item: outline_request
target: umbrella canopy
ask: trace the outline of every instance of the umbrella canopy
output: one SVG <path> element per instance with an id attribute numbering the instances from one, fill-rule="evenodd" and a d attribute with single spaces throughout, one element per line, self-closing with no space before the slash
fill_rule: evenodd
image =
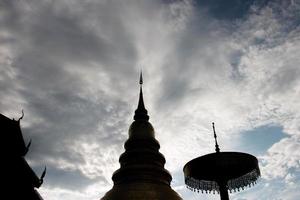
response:
<path id="1" fill-rule="evenodd" d="M 195 191 L 217 192 L 221 191 L 219 187 L 221 183 L 225 184 L 227 190 L 232 191 L 243 189 L 247 186 L 251 186 L 251 184 L 254 184 L 260 175 L 260 172 L 257 158 L 247 153 L 235 152 L 218 152 L 205 155 L 194 159 L 187 163 L 184 167 L 183 172 L 184 170 L 185 181 L 186 185 L 191 189 Z"/>

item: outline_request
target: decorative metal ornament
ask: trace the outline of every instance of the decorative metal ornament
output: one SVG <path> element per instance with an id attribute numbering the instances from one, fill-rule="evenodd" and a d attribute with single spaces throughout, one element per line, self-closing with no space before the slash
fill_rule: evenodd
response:
<path id="1" fill-rule="evenodd" d="M 236 152 L 220 152 L 215 131 L 214 122 L 213 127 L 215 141 L 216 153 L 208 154 L 194 159 L 190 161 L 185 165 L 183 169 L 185 178 L 185 183 L 189 189 L 195 192 L 202 192 L 211 193 L 215 194 L 216 192 L 220 194 L 221 200 L 229 200 L 228 191 L 232 192 L 236 192 L 242 190 L 255 184 L 257 180 L 260 176 L 260 172 L 257 158 L 252 155 L 246 153 Z"/>

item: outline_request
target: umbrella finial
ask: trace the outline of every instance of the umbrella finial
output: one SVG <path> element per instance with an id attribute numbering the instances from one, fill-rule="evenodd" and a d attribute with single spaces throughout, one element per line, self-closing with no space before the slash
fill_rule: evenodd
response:
<path id="1" fill-rule="evenodd" d="M 216 135 L 214 122 L 212 122 L 213 131 L 214 135 L 215 143 L 215 150 L 218 154 L 220 151 L 220 150 L 217 140 L 217 135 Z"/>

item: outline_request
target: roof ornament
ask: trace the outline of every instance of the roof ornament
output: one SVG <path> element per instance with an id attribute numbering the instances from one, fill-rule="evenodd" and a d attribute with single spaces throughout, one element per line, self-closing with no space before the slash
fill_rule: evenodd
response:
<path id="1" fill-rule="evenodd" d="M 31 145 L 32 140 L 30 138 L 30 140 L 26 147 L 24 155 L 26 155 L 28 152 Z"/>
<path id="2" fill-rule="evenodd" d="M 19 123 L 22 118 L 23 120 L 24 114 L 24 112 L 22 108 L 22 115 L 18 120 Z"/>
<path id="3" fill-rule="evenodd" d="M 40 184 L 39 182 L 40 185 L 39 186 L 43 184 L 43 180 L 46 174 L 46 169 L 47 171 L 46 165 L 43 172 L 41 175 L 40 180 Z"/>
<path id="4" fill-rule="evenodd" d="M 215 143 L 215 150 L 218 154 L 220 151 L 220 150 L 217 140 L 217 135 L 216 134 L 214 122 L 212 122 L 212 126 L 214 135 Z"/>

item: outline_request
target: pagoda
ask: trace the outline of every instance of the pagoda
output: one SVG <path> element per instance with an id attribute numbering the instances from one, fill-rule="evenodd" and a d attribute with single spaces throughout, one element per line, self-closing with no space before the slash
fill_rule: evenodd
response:
<path id="1" fill-rule="evenodd" d="M 19 199 L 34 200 L 41 200 L 43 199 L 37 191 L 36 188 L 39 188 L 43 182 L 43 177 L 45 176 L 46 168 L 43 172 L 41 178 L 37 177 L 37 176 L 26 161 L 25 156 L 28 152 L 31 141 L 26 146 L 24 140 L 20 126 L 20 120 L 23 118 L 24 114 L 22 111 L 22 117 L 18 120 L 10 119 L 0 113 L 0 126 L 2 141 L 0 146 L 2 157 L 2 164 L 0 173 L 2 184 L 2 192 L 1 196 L 7 199 L 15 200 Z"/>
<path id="2" fill-rule="evenodd" d="M 149 121 L 149 117 L 144 105 L 142 87 L 143 81 L 141 72 L 140 77 L 140 91 L 138 105 L 134 116 L 134 120 L 129 129 L 129 137 L 125 143 L 125 152 L 119 157 L 120 168 L 113 173 L 112 179 L 114 183 L 113 188 L 105 194 L 105 196 L 100 200 L 176 200 L 182 200 L 180 196 L 171 188 L 170 184 L 172 177 L 168 171 L 163 167 L 166 161 L 163 155 L 159 152 L 160 144 L 155 138 L 154 129 Z"/>

